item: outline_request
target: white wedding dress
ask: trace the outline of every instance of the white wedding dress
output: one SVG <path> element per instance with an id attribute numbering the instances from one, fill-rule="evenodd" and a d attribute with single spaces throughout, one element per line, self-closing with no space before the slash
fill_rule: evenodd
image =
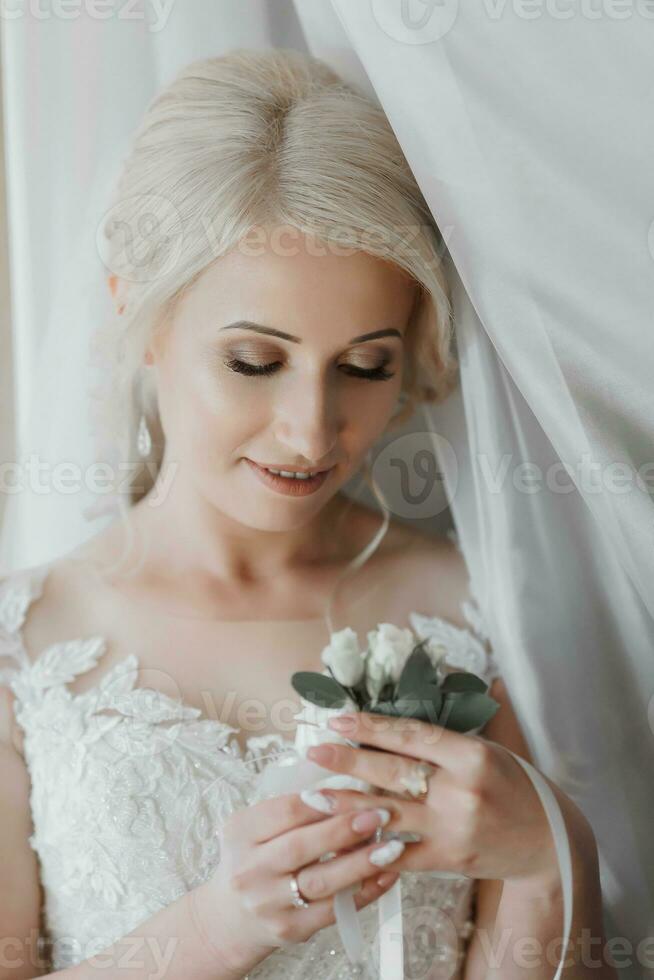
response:
<path id="1" fill-rule="evenodd" d="M 219 859 L 216 829 L 233 809 L 247 805 L 257 774 L 288 742 L 280 736 L 253 736 L 243 752 L 232 728 L 152 689 L 134 687 L 139 661 L 131 654 L 110 669 L 93 688 L 77 695 L 66 686 L 75 677 L 97 665 L 107 646 L 102 636 L 78 637 L 50 646 L 30 661 L 23 644 L 22 629 L 31 602 L 40 596 L 49 568 L 49 563 L 0 579 L 0 683 L 13 689 L 15 717 L 24 734 L 23 750 L 31 782 L 32 835 L 28 841 L 38 856 L 44 897 L 41 948 L 51 971 L 66 968 L 102 950 L 211 875 Z M 401 876 L 406 974 L 438 980 L 459 979 L 473 923 L 471 919 L 476 882 L 464 877 L 441 877 L 436 873 L 405 873 Z M 377 975 L 377 908 L 373 904 L 359 914 L 369 953 L 362 974 L 349 965 L 335 927 L 327 928 L 303 944 L 277 950 L 248 974 L 254 980 L 320 980 Z M 471 629 L 461 629 L 440 618 L 413 611 L 408 620 L 418 636 L 432 635 L 447 646 L 449 663 L 482 676 L 490 684 L 499 673 L 477 605 L 466 601 L 461 608 Z"/>

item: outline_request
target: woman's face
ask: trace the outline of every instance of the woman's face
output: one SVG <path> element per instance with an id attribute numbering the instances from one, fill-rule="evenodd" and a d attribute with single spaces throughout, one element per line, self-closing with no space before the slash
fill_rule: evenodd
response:
<path id="1" fill-rule="evenodd" d="M 168 326 L 149 349 L 146 359 L 156 365 L 159 404 L 166 441 L 166 463 L 177 463 L 176 480 L 182 480 L 211 505 L 238 522 L 264 530 L 290 530 L 309 522 L 353 475 L 393 414 L 402 382 L 404 337 L 418 287 L 398 268 L 361 252 L 340 253 L 297 232 L 289 242 L 267 243 L 257 255 L 252 248 L 238 248 L 210 264 L 180 301 Z M 264 465 L 287 471 L 328 470 L 318 481 L 267 477 L 257 468 Z"/>

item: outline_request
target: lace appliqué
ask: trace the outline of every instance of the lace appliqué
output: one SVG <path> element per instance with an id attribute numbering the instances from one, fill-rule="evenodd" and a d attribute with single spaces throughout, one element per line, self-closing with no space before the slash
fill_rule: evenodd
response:
<path id="1" fill-rule="evenodd" d="M 41 594 L 48 567 L 42 566 L 0 581 L 0 682 L 13 689 L 15 718 L 24 732 L 24 752 L 31 780 L 30 800 L 34 831 L 28 842 L 38 855 L 45 899 L 43 917 L 49 970 L 65 969 L 101 951 L 212 874 L 219 860 L 219 829 L 229 815 L 251 800 L 258 772 L 289 744 L 281 735 L 252 736 L 242 752 L 233 728 L 153 689 L 135 687 L 139 660 L 131 654 L 112 667 L 92 689 L 77 695 L 65 685 L 97 664 L 107 647 L 104 637 L 94 636 L 53 644 L 30 662 L 21 633 L 30 603 Z M 473 924 L 470 917 L 476 882 L 466 878 L 444 879 L 428 873 L 402 875 L 404 929 L 410 976 L 428 973 L 432 980 L 457 980 Z M 359 913 L 371 953 L 363 974 L 350 969 L 334 926 L 321 931 L 305 944 L 275 951 L 250 974 L 253 980 L 299 980 L 309 974 L 316 980 L 376 976 L 376 905 Z M 447 643 L 453 663 L 484 675 L 490 661 L 482 661 L 483 645 L 466 631 L 416 612 L 411 614 L 414 628 L 436 632 Z"/>
<path id="2" fill-rule="evenodd" d="M 465 601 L 461 607 L 466 618 L 471 625 L 471 629 L 463 629 L 437 617 L 430 616 L 415 612 L 409 614 L 410 625 L 420 638 L 429 638 L 442 650 L 444 662 L 453 667 L 474 673 L 483 678 L 490 686 L 495 678 L 501 676 L 500 667 L 488 643 L 488 635 L 479 609 L 473 603 Z"/>

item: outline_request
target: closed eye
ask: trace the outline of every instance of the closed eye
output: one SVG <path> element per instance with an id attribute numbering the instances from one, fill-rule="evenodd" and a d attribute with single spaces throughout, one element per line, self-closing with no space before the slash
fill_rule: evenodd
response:
<path id="1" fill-rule="evenodd" d="M 277 372 L 282 363 L 278 361 L 263 365 L 254 365 L 235 358 L 230 358 L 225 361 L 226 367 L 235 372 L 250 376 L 268 376 Z M 344 374 L 365 380 L 388 380 L 394 376 L 394 372 L 387 372 L 386 367 L 388 361 L 372 369 L 364 369 L 354 365 L 344 364 L 339 366 Z"/>

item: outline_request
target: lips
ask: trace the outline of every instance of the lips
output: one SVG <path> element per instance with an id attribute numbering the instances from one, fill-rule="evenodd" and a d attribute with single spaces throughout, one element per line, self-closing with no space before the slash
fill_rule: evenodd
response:
<path id="1" fill-rule="evenodd" d="M 281 494 L 289 496 L 304 496 L 315 492 L 320 488 L 334 468 L 333 466 L 328 470 L 319 471 L 307 478 L 285 477 L 271 472 L 267 467 L 245 458 L 250 469 L 264 485 Z"/>
<path id="2" fill-rule="evenodd" d="M 327 472 L 330 468 L 314 469 L 290 465 L 276 464 L 278 463 L 265 464 L 250 460 L 251 462 L 255 462 L 257 466 L 269 470 L 273 470 L 297 473 L 308 473 L 312 475 L 316 475 L 323 472 Z"/>

